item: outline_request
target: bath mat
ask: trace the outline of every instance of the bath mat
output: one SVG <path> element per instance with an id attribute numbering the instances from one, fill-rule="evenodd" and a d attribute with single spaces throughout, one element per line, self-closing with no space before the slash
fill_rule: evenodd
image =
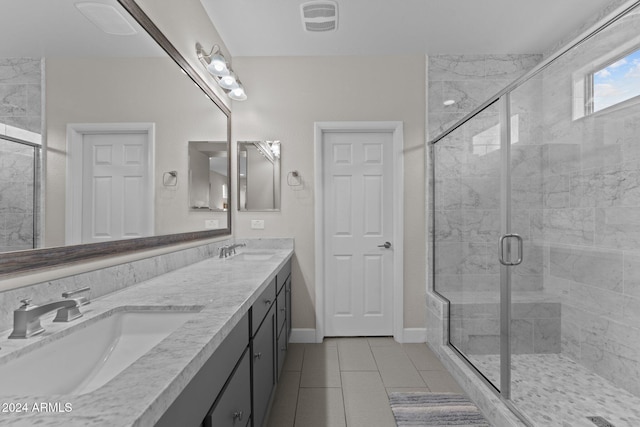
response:
<path id="1" fill-rule="evenodd" d="M 409 426 L 445 426 L 468 427 L 486 427 L 490 426 L 478 408 L 467 398 L 461 394 L 449 393 L 406 392 L 392 392 L 389 397 L 392 411 L 398 427 Z"/>

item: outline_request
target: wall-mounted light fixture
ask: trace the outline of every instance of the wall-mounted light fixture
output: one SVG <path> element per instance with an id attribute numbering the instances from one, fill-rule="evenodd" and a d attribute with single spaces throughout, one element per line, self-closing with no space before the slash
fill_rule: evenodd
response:
<path id="1" fill-rule="evenodd" d="M 273 163 L 280 158 L 280 140 L 276 141 L 257 141 L 253 142 L 254 145 L 261 154 L 272 163 Z"/>
<path id="2" fill-rule="evenodd" d="M 209 53 L 205 52 L 200 43 L 196 43 L 196 49 L 197 57 L 203 65 L 214 78 L 219 86 L 224 90 L 231 99 L 239 101 L 247 100 L 247 96 L 240 81 L 230 67 L 227 61 L 222 54 L 219 46 L 215 44 Z"/>

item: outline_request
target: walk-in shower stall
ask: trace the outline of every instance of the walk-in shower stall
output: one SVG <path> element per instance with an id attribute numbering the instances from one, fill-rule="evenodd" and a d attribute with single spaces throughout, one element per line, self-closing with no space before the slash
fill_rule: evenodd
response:
<path id="1" fill-rule="evenodd" d="M 593 426 L 604 419 L 616 426 L 640 426 L 640 7 L 630 7 L 564 51 L 555 54 L 430 142 L 430 231 L 433 291 L 448 300 L 448 346 L 522 419 L 535 426 Z"/>

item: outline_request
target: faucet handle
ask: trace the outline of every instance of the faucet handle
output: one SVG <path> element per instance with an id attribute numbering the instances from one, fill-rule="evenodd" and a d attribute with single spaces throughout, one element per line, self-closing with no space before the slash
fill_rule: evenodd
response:
<path id="1" fill-rule="evenodd" d="M 90 290 L 90 287 L 83 287 L 85 288 L 81 288 L 71 291 L 67 291 L 63 292 L 61 296 L 64 298 L 68 298 L 72 296 L 80 293 L 85 292 Z"/>
<path id="2" fill-rule="evenodd" d="M 80 293 L 86 292 L 90 290 L 90 287 L 85 287 L 83 288 L 78 289 L 71 291 L 66 291 L 62 293 L 62 297 L 66 298 L 67 299 L 70 297 Z M 89 298 L 84 296 L 75 299 L 79 307 L 80 306 L 81 306 L 89 304 L 90 302 Z"/>
<path id="3" fill-rule="evenodd" d="M 26 298 L 19 301 L 23 304 L 22 305 L 20 308 L 25 308 L 31 305 L 32 299 L 30 298 Z"/>

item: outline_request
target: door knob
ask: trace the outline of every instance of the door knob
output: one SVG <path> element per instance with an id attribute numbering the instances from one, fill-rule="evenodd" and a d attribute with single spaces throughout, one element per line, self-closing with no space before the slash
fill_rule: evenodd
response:
<path id="1" fill-rule="evenodd" d="M 382 245 L 378 245 L 378 247 L 387 249 L 391 248 L 392 245 L 391 244 L 389 241 L 387 241 Z"/>

